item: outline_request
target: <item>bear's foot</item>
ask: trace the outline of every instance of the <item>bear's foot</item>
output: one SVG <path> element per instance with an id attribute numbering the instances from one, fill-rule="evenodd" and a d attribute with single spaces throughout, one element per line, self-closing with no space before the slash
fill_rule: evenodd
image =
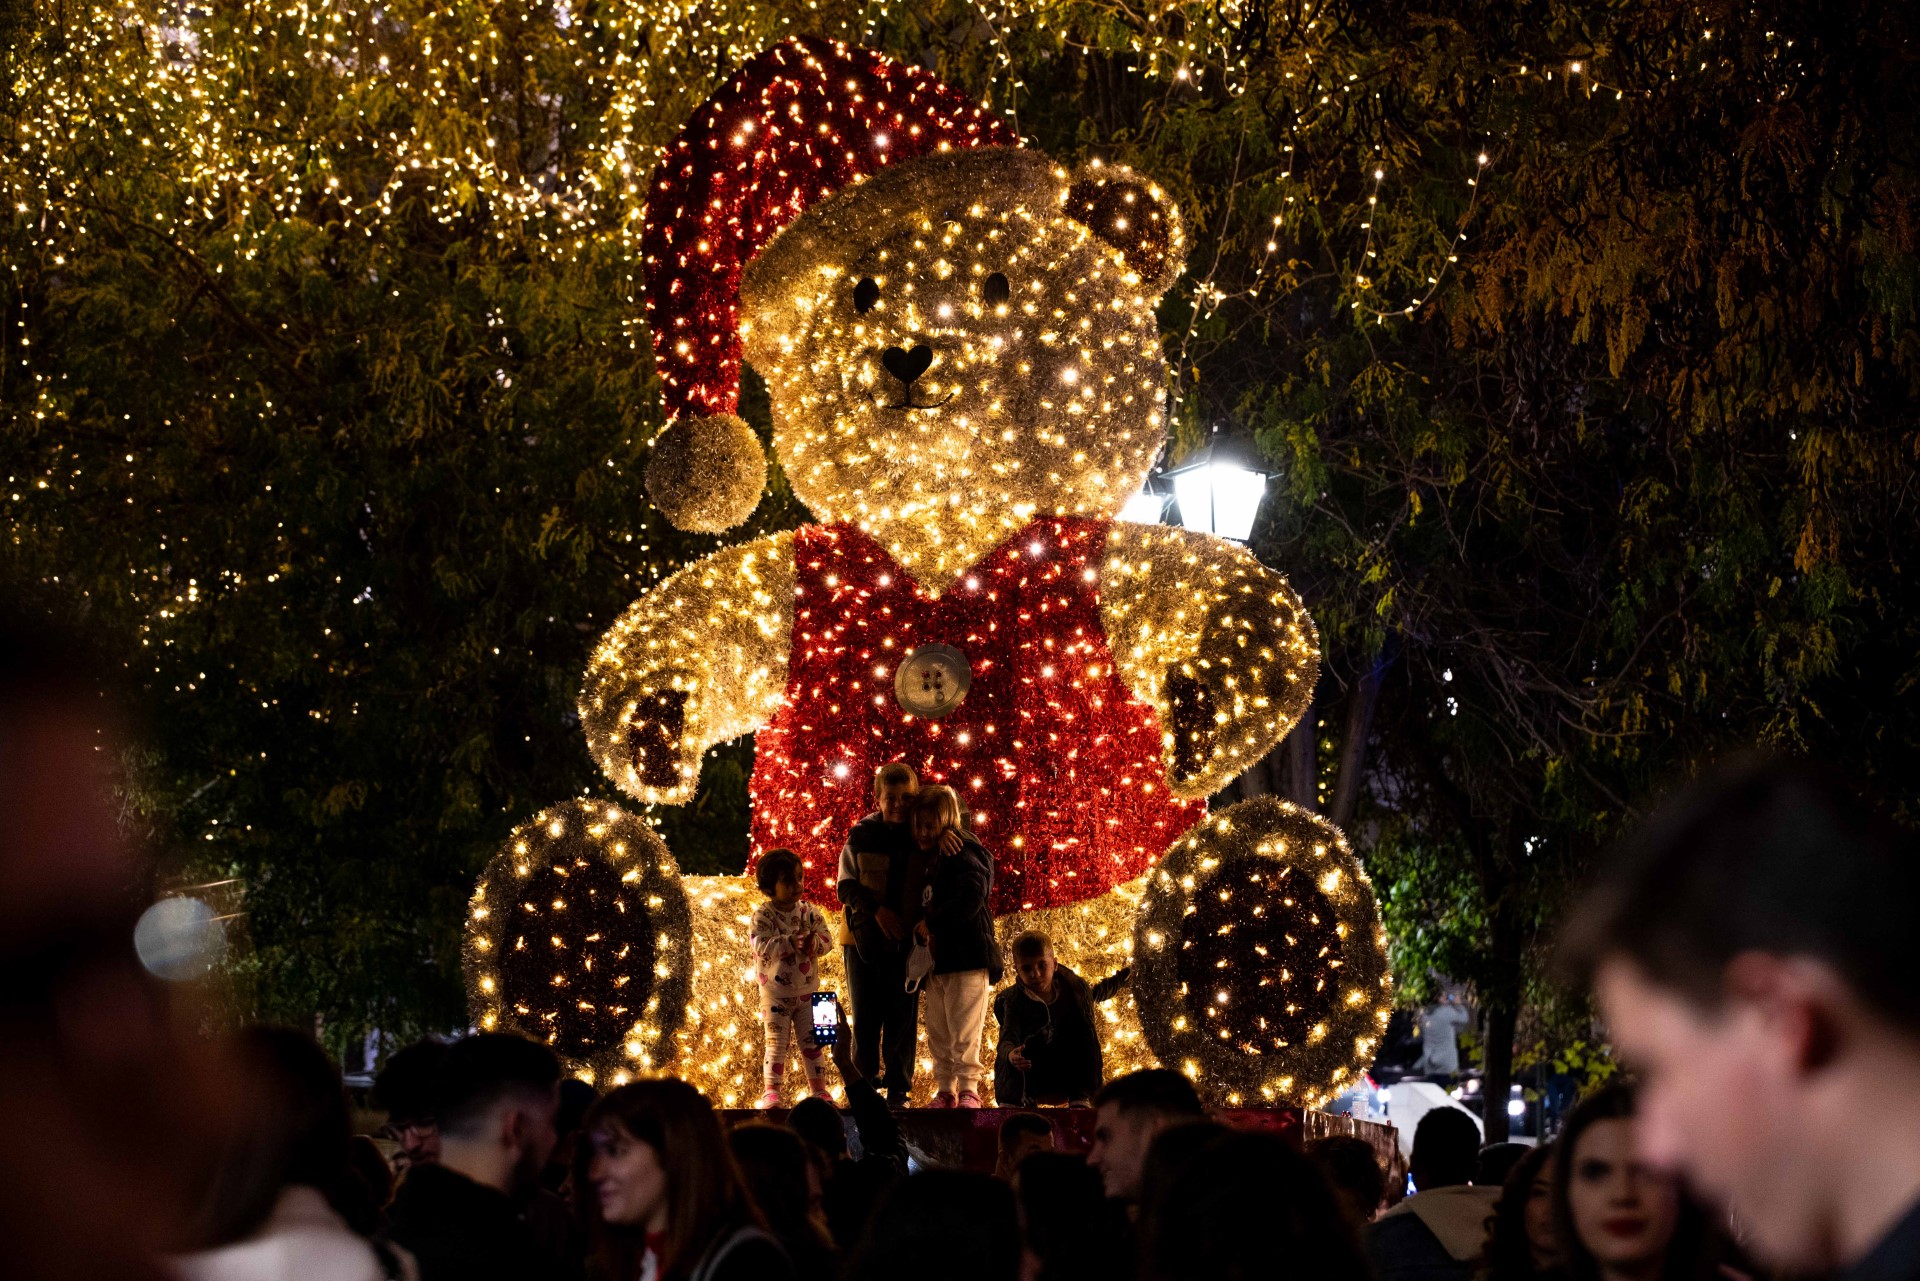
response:
<path id="1" fill-rule="evenodd" d="M 1206 1084 L 1208 1094 L 1229 1106 L 1322 1106 L 1353 1083 L 1375 1056 L 1390 1012 L 1392 993 L 1384 940 L 1369 882 L 1339 829 L 1310 812 L 1271 796 L 1231 805 L 1198 823 L 1149 874 L 1134 933 L 1132 985 L 1146 1040 L 1161 1063 Z"/>
<path id="2" fill-rule="evenodd" d="M 465 966 L 472 1015 L 481 1029 L 516 1032 L 550 1046 L 570 1068 L 599 1085 L 657 1071 L 672 1058 L 688 1009 L 693 974 L 690 904 L 672 855 L 650 825 L 612 804 L 577 798 L 548 808 L 518 827 L 487 866 L 473 891 L 466 927 Z"/>

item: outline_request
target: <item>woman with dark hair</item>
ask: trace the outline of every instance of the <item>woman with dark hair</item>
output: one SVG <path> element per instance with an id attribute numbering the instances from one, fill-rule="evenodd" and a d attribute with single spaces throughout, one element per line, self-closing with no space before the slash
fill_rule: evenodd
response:
<path id="1" fill-rule="evenodd" d="M 397 1247 L 357 1234 L 349 1220 L 370 1223 L 375 1203 L 363 1177 L 352 1168 L 349 1107 L 338 1071 L 322 1050 L 305 1034 L 286 1028 L 251 1027 L 234 1036 L 227 1050 L 233 1070 L 234 1123 L 213 1146 L 188 1238 L 198 1252 L 175 1260 L 176 1270 L 188 1281 L 280 1281 L 297 1277 L 317 1281 L 377 1281 L 418 1276 L 411 1258 Z"/>
<path id="2" fill-rule="evenodd" d="M 1022 1256 L 1014 1196 L 1008 1185 L 988 1175 L 956 1170 L 934 1169 L 914 1174 L 891 1188 L 881 1199 L 858 1246 L 853 1251 L 843 1275 L 845 1281 L 1013 1281 L 1021 1275 Z"/>
<path id="3" fill-rule="evenodd" d="M 1281 1274 L 1302 1281 L 1354 1281 L 1372 1274 L 1348 1214 L 1318 1170 L 1304 1155 L 1276 1135 L 1234 1130 L 1207 1143 L 1176 1169 L 1153 1203 L 1145 1207 L 1140 1274 L 1148 1281 L 1257 1281 Z"/>
<path id="4" fill-rule="evenodd" d="M 605 1281 L 795 1281 L 793 1267 L 753 1205 L 714 1109 L 696 1088 L 678 1079 L 648 1079 L 617 1087 L 593 1106 L 585 1122 L 589 1146 L 585 1172 L 592 1192 L 585 1199 L 593 1228 L 595 1257 Z"/>
<path id="5" fill-rule="evenodd" d="M 1642 1165 L 1634 1156 L 1634 1096 L 1630 1087 L 1615 1084 L 1588 1098 L 1575 1109 L 1557 1141 L 1552 1174 L 1554 1223 L 1568 1281 L 1687 1281 L 1715 1274 L 1710 1252 L 1711 1236 L 1705 1216 L 1682 1196 L 1675 1177 Z"/>
<path id="6" fill-rule="evenodd" d="M 769 1124 L 756 1123 L 739 1126 L 728 1133 L 728 1141 L 753 1202 L 790 1259 L 799 1281 L 831 1281 L 837 1275 L 839 1260 L 825 1225 L 824 1188 L 818 1167 L 810 1158 L 806 1143 L 793 1131 Z"/>
<path id="7" fill-rule="evenodd" d="M 1506 1177 L 1495 1209 L 1480 1281 L 1539 1281 L 1559 1274 L 1561 1254 L 1554 1218 L 1553 1144 L 1539 1144 L 1522 1156 Z"/>

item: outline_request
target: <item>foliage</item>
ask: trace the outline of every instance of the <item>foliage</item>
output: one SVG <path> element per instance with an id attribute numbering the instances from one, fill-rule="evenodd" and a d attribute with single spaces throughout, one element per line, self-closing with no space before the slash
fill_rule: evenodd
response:
<path id="1" fill-rule="evenodd" d="M 586 646 L 638 589 L 713 543 L 670 533 L 641 498 L 638 466 L 658 418 L 629 238 L 654 149 L 728 68 L 788 27 L 871 41 L 989 97 L 1050 153 L 1127 160 L 1175 193 L 1193 234 L 1188 277 L 1164 305 L 1183 449 L 1217 424 L 1255 435 L 1281 472 L 1255 547 L 1308 597 L 1328 652 L 1312 733 L 1328 794 L 1344 772 L 1408 997 L 1435 971 L 1470 980 L 1489 1010 L 1553 1009 L 1535 964 L 1574 879 L 1647 794 L 1701 757 L 1755 741 L 1826 756 L 1914 810 L 1915 588 L 1916 209 L 1910 5 L 1585 0 L 1185 5 L 654 6 L 401 3 L 375 9 L 41 10 L 7 55 L 4 256 L 0 361 L 11 573 L 61 582 L 125 648 L 153 707 L 142 793 L 170 848 L 246 879 L 264 1012 L 402 1029 L 457 1018 L 456 923 L 469 879 L 511 824 L 541 804 L 596 787 L 570 708 Z M 694 809 L 661 821 L 684 866 L 711 871 L 743 855 L 746 746 L 717 749 Z M 749 534 L 798 519 L 778 477 Z"/>

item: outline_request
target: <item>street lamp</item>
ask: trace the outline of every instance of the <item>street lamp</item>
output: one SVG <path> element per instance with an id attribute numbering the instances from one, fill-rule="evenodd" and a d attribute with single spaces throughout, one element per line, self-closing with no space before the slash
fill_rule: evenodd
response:
<path id="1" fill-rule="evenodd" d="M 1192 530 L 1214 534 L 1238 542 L 1245 542 L 1250 534 L 1271 473 L 1259 468 L 1246 454 L 1230 447 L 1210 445 L 1191 454 L 1180 465 L 1163 474 L 1171 485 L 1179 523 Z"/>
<path id="2" fill-rule="evenodd" d="M 1150 477 L 1140 492 L 1127 500 L 1120 515 L 1121 520 L 1143 524 L 1157 524 L 1162 522 L 1172 497 L 1167 493 L 1157 477 Z"/>

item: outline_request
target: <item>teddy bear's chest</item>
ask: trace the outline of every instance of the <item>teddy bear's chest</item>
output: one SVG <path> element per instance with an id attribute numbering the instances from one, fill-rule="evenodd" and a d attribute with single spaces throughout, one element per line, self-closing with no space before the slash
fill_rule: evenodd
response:
<path id="1" fill-rule="evenodd" d="M 852 823 L 869 810 L 873 772 L 880 764 L 905 760 L 923 778 L 956 788 L 996 866 L 995 913 L 1060 905 L 1093 896 L 1143 872 L 1200 813 L 1200 805 L 1170 796 L 1161 766 L 1161 732 L 1153 710 L 1131 693 L 1115 669 L 1101 622 L 1098 582 L 1109 530 L 1105 521 L 1051 518 L 1034 522 L 961 576 L 937 599 L 927 596 L 870 537 L 849 526 L 807 527 L 796 534 L 796 600 L 785 702 L 755 745 L 754 834 L 757 849 L 784 845 L 802 856 L 810 898 L 832 903 L 839 847 Z M 940 663 L 909 663 L 909 655 L 928 646 L 944 646 Z"/>

